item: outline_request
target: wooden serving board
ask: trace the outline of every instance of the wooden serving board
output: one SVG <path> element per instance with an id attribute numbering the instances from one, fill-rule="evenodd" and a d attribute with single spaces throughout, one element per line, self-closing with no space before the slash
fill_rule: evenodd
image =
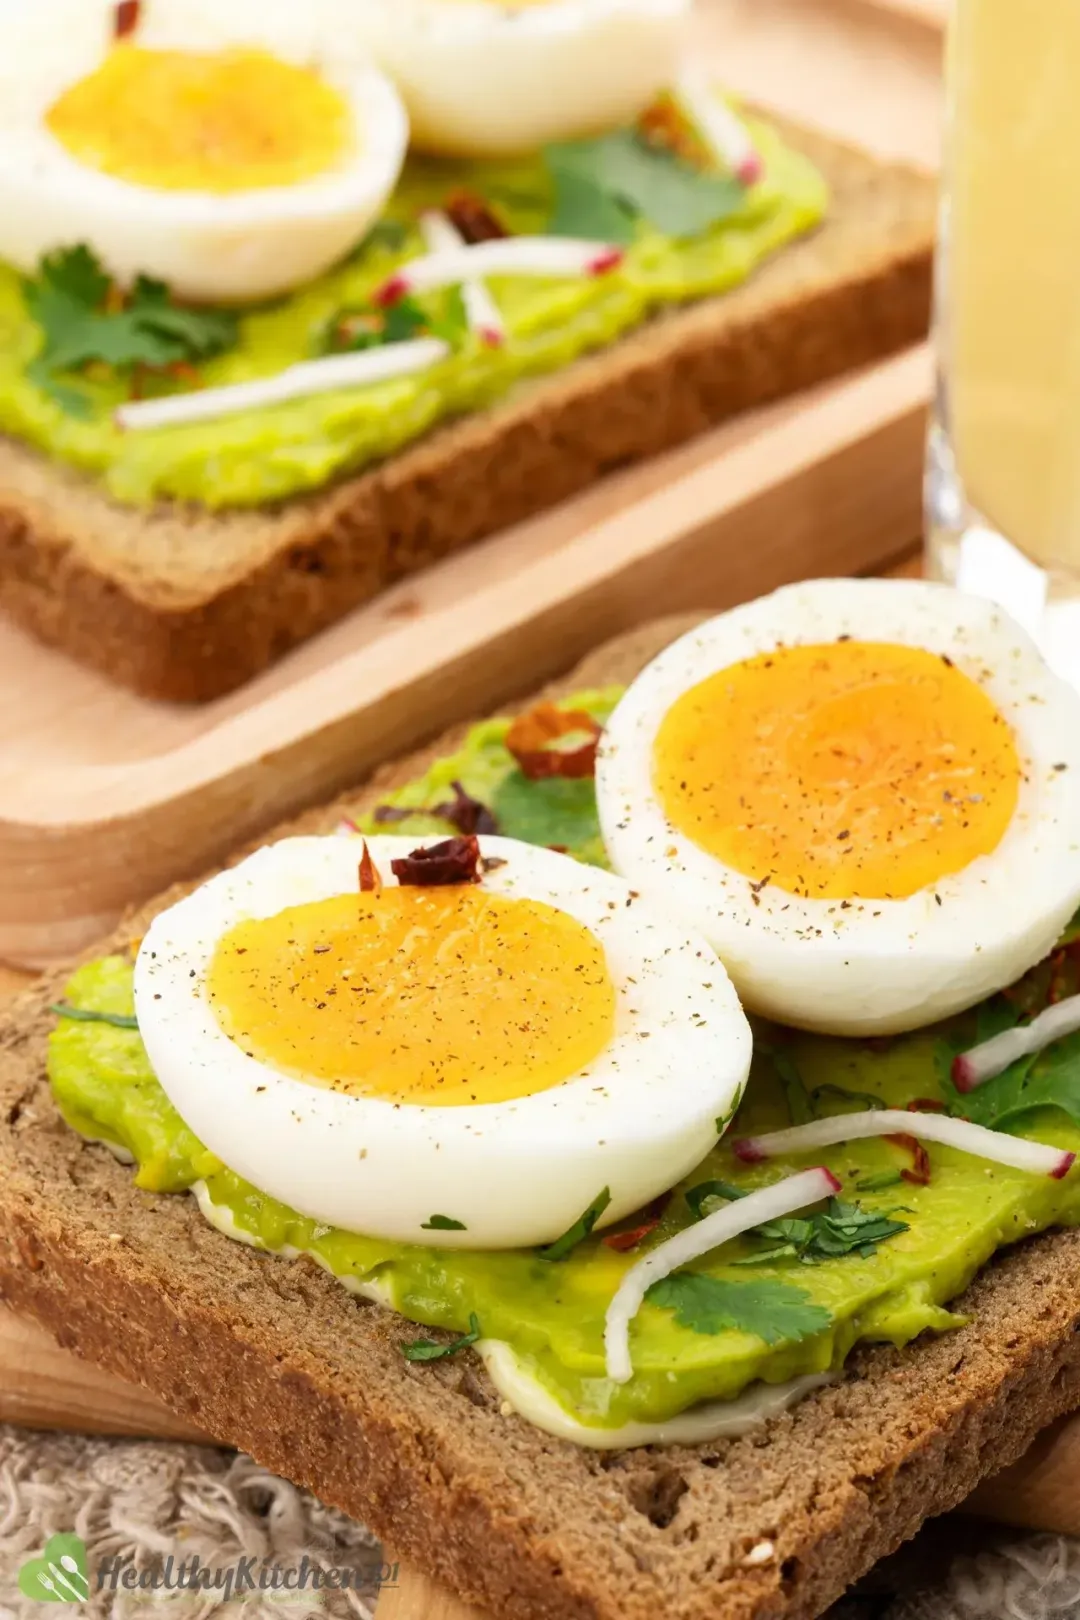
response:
<path id="1" fill-rule="evenodd" d="M 877 569 L 919 535 L 922 435 L 931 374 L 927 353 L 919 351 L 744 418 L 668 455 L 608 479 L 583 496 L 405 582 L 301 649 L 244 690 L 199 710 L 150 703 L 116 688 L 0 622 L 0 959 L 40 966 L 101 934 L 126 905 L 208 865 L 230 846 L 456 719 L 526 691 L 595 643 L 642 618 L 695 606 L 722 607 L 807 574 Z M 855 0 L 699 0 L 700 51 L 735 90 L 886 156 L 936 163 L 940 41 L 932 31 Z"/>

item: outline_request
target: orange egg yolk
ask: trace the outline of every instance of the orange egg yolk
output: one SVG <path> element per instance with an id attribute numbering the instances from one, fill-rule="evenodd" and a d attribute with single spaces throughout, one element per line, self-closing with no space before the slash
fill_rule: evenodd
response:
<path id="1" fill-rule="evenodd" d="M 659 726 L 653 761 L 655 787 L 669 821 L 700 847 L 750 879 L 800 896 L 841 901 L 908 898 L 996 849 L 1016 809 L 1022 772 L 1013 731 L 982 688 L 948 659 L 919 648 L 843 639 L 834 644 L 784 647 L 723 669 L 680 696 Z"/>
<path id="2" fill-rule="evenodd" d="M 437 888 L 390 887 L 292 907 L 266 919 L 242 921 L 221 938 L 211 962 L 208 985 L 212 1007 L 221 1027 L 242 1049 L 277 1070 L 348 1093 L 428 1105 L 493 1104 L 545 1091 L 575 1076 L 608 1045 L 614 1030 L 615 996 L 602 946 L 590 930 L 565 913 L 541 902 L 495 896 L 473 886 Z"/>
<path id="3" fill-rule="evenodd" d="M 250 48 L 211 55 L 148 49 L 126 42 L 116 45 L 95 71 L 65 91 L 48 111 L 46 122 L 52 133 L 79 162 L 119 179 L 158 189 L 227 193 L 292 184 L 313 178 L 337 166 L 353 145 L 348 103 L 315 72 Z"/>

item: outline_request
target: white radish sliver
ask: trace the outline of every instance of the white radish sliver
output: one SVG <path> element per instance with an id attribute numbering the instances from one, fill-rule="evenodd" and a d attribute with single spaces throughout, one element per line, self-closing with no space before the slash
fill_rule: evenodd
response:
<path id="1" fill-rule="evenodd" d="M 733 1143 L 735 1154 L 745 1162 L 757 1162 L 784 1154 L 810 1151 L 859 1139 L 904 1134 L 950 1147 L 1016 1169 L 1061 1179 L 1074 1162 L 1075 1154 L 1047 1144 L 1034 1142 L 949 1116 L 905 1110 L 872 1110 L 838 1115 L 761 1136 L 742 1139 Z"/>
<path id="2" fill-rule="evenodd" d="M 763 170 L 761 159 L 743 123 L 709 88 L 696 74 L 688 73 L 680 78 L 677 88 L 677 97 L 695 125 L 699 134 L 719 162 L 728 169 L 745 185 L 752 184 L 761 178 Z"/>
<path id="3" fill-rule="evenodd" d="M 957 1056 L 952 1067 L 952 1079 L 958 1090 L 968 1093 L 1001 1073 L 1019 1058 L 1037 1053 L 1050 1043 L 1080 1029 L 1080 995 L 1074 995 L 1046 1009 L 1027 1025 L 1014 1027 Z"/>
<path id="4" fill-rule="evenodd" d="M 484 282 L 477 279 L 469 279 L 462 284 L 462 295 L 466 316 L 470 330 L 491 346 L 500 346 L 506 339 L 505 325 L 495 300 Z M 430 252 L 434 254 L 464 247 L 468 245 L 448 216 L 436 210 L 424 212 L 420 220 L 420 228 Z"/>
<path id="5" fill-rule="evenodd" d="M 412 374 L 430 367 L 450 353 L 448 345 L 437 339 L 423 338 L 355 352 L 328 356 L 289 367 L 276 374 L 241 383 L 131 402 L 118 407 L 114 414 L 115 425 L 124 430 L 151 429 L 219 418 L 326 392 L 373 384 Z"/>
<path id="6" fill-rule="evenodd" d="M 617 266 L 624 254 L 608 243 L 553 237 L 518 236 L 438 251 L 406 264 L 374 293 L 376 302 L 389 305 L 409 295 L 459 283 L 490 274 L 502 274 L 541 277 L 584 276 L 600 274 Z"/>
<path id="7" fill-rule="evenodd" d="M 628 1332 L 650 1286 L 739 1234 L 840 1192 L 840 1183 L 827 1168 L 816 1168 L 794 1174 L 724 1207 L 655 1248 L 625 1275 L 608 1308 L 605 1324 L 605 1350 L 607 1375 L 613 1382 L 626 1383 L 633 1375 Z"/>

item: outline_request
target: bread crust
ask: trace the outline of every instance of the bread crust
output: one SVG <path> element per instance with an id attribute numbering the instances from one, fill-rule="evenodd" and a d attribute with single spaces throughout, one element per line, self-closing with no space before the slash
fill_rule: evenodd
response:
<path id="1" fill-rule="evenodd" d="M 1080 1404 L 1080 1230 L 1031 1239 L 988 1266 L 959 1302 L 971 1325 L 900 1351 L 884 1346 L 859 1350 L 842 1380 L 740 1440 L 611 1454 L 581 1451 L 508 1414 L 474 1356 L 416 1366 L 400 1356 L 403 1324 L 394 1314 L 356 1299 L 310 1263 L 261 1256 L 210 1229 L 190 1197 L 143 1193 L 103 1149 L 87 1146 L 59 1120 L 43 1073 L 45 1042 L 61 975 L 26 994 L 0 1025 L 0 1298 L 50 1329 L 62 1345 L 151 1391 L 181 1416 L 366 1522 L 425 1571 L 506 1620 L 790 1620 L 811 1620 L 930 1516 L 955 1506 L 986 1476 L 1018 1458 L 1043 1426 Z M 648 626 L 599 650 L 547 695 L 628 678 L 692 620 Z M 461 729 L 383 772 L 367 786 L 281 830 L 328 830 L 346 805 L 370 805 L 459 742 Z M 113 943 L 124 946 L 179 888 L 130 921 Z M 764 1541 L 775 1550 L 766 1562 L 747 1562 Z"/>
<path id="2" fill-rule="evenodd" d="M 772 118 L 830 179 L 831 214 L 819 231 L 776 254 L 744 285 L 724 296 L 664 314 L 607 348 L 526 387 L 490 411 L 446 425 L 388 460 L 320 492 L 265 509 L 218 512 L 164 502 L 148 510 L 119 506 L 89 479 L 10 440 L 0 439 L 0 606 L 39 637 L 149 698 L 201 703 L 231 691 L 304 640 L 407 575 L 586 488 L 605 473 L 678 445 L 734 414 L 809 386 L 901 349 L 923 337 L 928 327 L 935 185 L 925 175 L 876 161 L 822 136 L 789 128 Z"/>

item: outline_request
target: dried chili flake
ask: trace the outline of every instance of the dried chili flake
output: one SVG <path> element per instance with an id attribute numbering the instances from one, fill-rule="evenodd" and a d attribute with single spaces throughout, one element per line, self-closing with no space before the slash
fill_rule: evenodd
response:
<path id="1" fill-rule="evenodd" d="M 468 245 L 474 245 L 484 241 L 504 239 L 511 234 L 485 200 L 474 192 L 461 188 L 453 192 L 446 200 L 443 211 Z"/>
<path id="2" fill-rule="evenodd" d="M 931 1168 L 929 1156 L 924 1145 L 913 1136 L 906 1133 L 889 1134 L 885 1140 L 910 1152 L 913 1160 L 912 1168 L 900 1171 L 902 1179 L 912 1184 L 922 1186 L 929 1185 L 931 1180 Z"/>
<path id="3" fill-rule="evenodd" d="M 671 1197 L 670 1193 L 664 1193 L 647 1205 L 641 1222 L 633 1227 L 622 1231 L 606 1234 L 601 1240 L 602 1244 L 612 1250 L 620 1253 L 627 1252 L 635 1248 L 659 1226 Z"/>
<path id="4" fill-rule="evenodd" d="M 498 831 L 496 819 L 488 807 L 468 793 L 459 780 L 454 780 L 451 784 L 454 800 L 442 802 L 433 809 L 433 814 L 449 822 L 463 835 L 482 834 L 493 834 Z"/>
<path id="5" fill-rule="evenodd" d="M 362 853 L 358 870 L 360 892 L 377 892 L 382 886 L 382 880 L 373 860 L 366 840 L 364 840 Z"/>
<path id="6" fill-rule="evenodd" d="M 378 805 L 373 812 L 373 819 L 378 824 L 396 824 L 421 815 L 431 816 L 448 822 L 462 835 L 481 834 L 495 834 L 498 830 L 496 819 L 489 808 L 470 794 L 458 779 L 450 783 L 454 798 L 431 806 L 396 806 L 388 804 Z"/>
<path id="7" fill-rule="evenodd" d="M 478 882 L 481 875 L 481 859 L 478 839 L 473 835 L 443 841 L 426 847 L 419 847 L 406 856 L 391 860 L 391 871 L 402 885 L 417 886 L 437 886 Z"/>
<path id="8" fill-rule="evenodd" d="M 640 116 L 638 123 L 639 133 L 648 144 L 673 154 L 696 168 L 705 169 L 711 166 L 709 152 L 677 104 L 671 98 L 663 97 L 650 104 Z"/>
<path id="9" fill-rule="evenodd" d="M 542 703 L 514 720 L 507 735 L 506 746 L 527 779 L 535 781 L 553 777 L 572 779 L 589 778 L 595 774 L 596 751 L 602 728 L 586 711 L 563 711 L 551 703 Z"/>
<path id="10" fill-rule="evenodd" d="M 113 37 L 117 40 L 131 36 L 137 28 L 140 20 L 141 0 L 120 0 L 114 9 Z"/>

